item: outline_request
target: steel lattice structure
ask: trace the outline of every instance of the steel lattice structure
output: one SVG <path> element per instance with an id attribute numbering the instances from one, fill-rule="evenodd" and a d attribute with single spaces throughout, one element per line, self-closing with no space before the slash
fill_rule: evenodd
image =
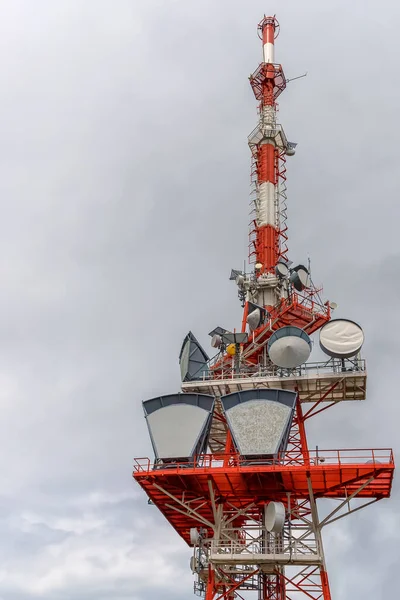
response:
<path id="1" fill-rule="evenodd" d="M 244 336 L 229 345 L 223 344 L 214 359 L 208 360 L 193 334 L 188 334 L 181 352 L 181 364 L 190 365 L 182 375 L 182 393 L 145 402 L 153 446 L 157 446 L 156 431 L 165 447 L 164 425 L 154 417 L 157 411 L 190 405 L 184 400 L 191 398 L 193 414 L 210 403 L 209 419 L 203 427 L 208 435 L 196 438 L 195 450 L 181 459 L 172 453 L 157 456 L 154 462 L 147 458 L 135 459 L 133 476 L 175 530 L 193 550 L 191 565 L 195 578 L 195 592 L 209 600 L 243 598 L 242 593 L 254 592 L 260 600 L 330 600 L 331 596 L 322 540 L 322 531 L 326 526 L 390 495 L 394 470 L 392 449 L 311 450 L 307 444 L 306 422 L 343 401 L 360 401 L 366 398 L 366 364 L 360 356 L 333 358 L 323 363 L 304 363 L 292 368 L 279 367 L 271 361 L 268 343 L 276 332 L 289 325 L 311 335 L 331 320 L 331 304 L 320 300 L 320 291 L 311 282 L 299 290 L 279 277 L 279 265 L 290 268 L 287 257 L 286 194 L 286 157 L 294 153 L 294 144 L 290 144 L 276 118 L 276 100 L 287 84 L 281 65 L 275 63 L 274 46 L 279 27 L 276 17 L 264 17 L 258 27 L 263 46 L 263 60 L 249 80 L 259 105 L 259 122 L 248 138 L 252 159 L 251 191 L 254 203 L 250 235 L 250 259 L 255 265 L 251 275 L 235 272 L 244 311 L 241 331 Z M 233 421 L 228 415 L 234 401 L 243 405 L 253 393 L 267 405 L 287 394 L 294 396 L 293 411 L 285 440 L 275 453 L 254 456 L 241 450 Z M 266 510 L 271 504 L 283 507 L 284 516 L 281 527 L 275 530 L 267 525 Z M 336 499 L 339 503 L 324 519 L 319 517 L 317 503 L 322 498 Z M 251 313 L 259 319 L 246 335 Z M 254 421 L 254 437 L 259 429 Z M 194 363 L 197 371 L 188 373 Z M 225 330 L 217 328 L 222 338 Z"/>

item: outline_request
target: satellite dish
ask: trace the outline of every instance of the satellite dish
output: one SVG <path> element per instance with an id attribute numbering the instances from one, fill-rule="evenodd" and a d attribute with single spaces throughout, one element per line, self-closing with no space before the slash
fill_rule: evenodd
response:
<path id="1" fill-rule="evenodd" d="M 336 302 L 329 302 L 330 309 L 333 310 L 337 309 L 338 305 Z"/>
<path id="2" fill-rule="evenodd" d="M 279 261 L 281 262 L 278 262 L 275 268 L 275 272 L 278 278 L 282 279 L 287 277 L 289 273 L 289 269 L 286 263 Z"/>
<path id="3" fill-rule="evenodd" d="M 297 291 L 301 291 L 306 288 L 310 287 L 311 283 L 310 275 L 308 269 L 303 265 L 299 265 L 293 269 L 289 279 L 294 286 Z"/>
<path id="4" fill-rule="evenodd" d="M 309 337 L 301 328 L 290 326 L 278 329 L 270 338 L 268 344 L 268 353 L 271 360 L 275 365 L 284 368 L 295 368 L 307 361 L 311 353 L 311 342 Z"/>
<path id="5" fill-rule="evenodd" d="M 200 536 L 198 529 L 195 526 L 194 528 L 190 528 L 190 543 L 194 545 L 196 545 L 199 540 Z"/>
<path id="6" fill-rule="evenodd" d="M 265 508 L 265 526 L 268 532 L 279 533 L 282 531 L 284 525 L 285 519 L 285 507 L 283 503 L 279 502 L 270 502 Z"/>
<path id="7" fill-rule="evenodd" d="M 261 264 L 263 263 L 257 262 L 255 265 L 255 270 L 261 270 L 263 265 Z"/>
<path id="8" fill-rule="evenodd" d="M 330 357 L 343 359 L 355 356 L 360 350 L 364 342 L 364 334 L 362 328 L 356 323 L 350 320 L 342 319 L 336 319 L 330 321 L 323 326 L 320 331 L 320 347 Z"/>
<path id="9" fill-rule="evenodd" d="M 214 348 L 220 348 L 222 344 L 222 339 L 220 335 L 218 334 L 214 334 L 211 340 L 211 346 Z"/>

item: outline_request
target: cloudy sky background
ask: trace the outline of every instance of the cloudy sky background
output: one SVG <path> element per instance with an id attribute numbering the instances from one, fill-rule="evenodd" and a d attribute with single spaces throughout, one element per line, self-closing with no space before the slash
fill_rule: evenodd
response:
<path id="1" fill-rule="evenodd" d="M 256 124 L 256 104 L 246 78 L 257 66 L 262 52 L 255 28 L 264 12 L 276 13 L 282 25 L 276 55 L 289 78 L 308 72 L 307 78 L 291 83 L 280 102 L 280 118 L 289 139 L 299 143 L 296 157 L 288 160 L 290 258 L 301 263 L 311 257 L 314 281 L 324 283 L 326 297 L 339 303 L 338 316 L 357 319 L 365 328 L 369 378 L 368 402 L 340 406 L 322 416 L 311 426 L 311 444 L 321 447 L 398 447 L 399 290 L 398 115 L 400 85 L 397 77 L 399 48 L 399 3 L 361 0 L 328 2 L 306 1 L 172 0 L 3 0 L 0 4 L 0 440 L 0 599 L 5 600 L 121 600 L 186 599 L 192 597 L 192 578 L 188 566 L 190 553 L 131 480 L 132 458 L 151 454 L 140 401 L 179 389 L 178 355 L 182 339 L 190 328 L 208 349 L 208 331 L 218 324 L 231 328 L 240 324 L 240 309 L 229 268 L 242 266 L 247 250 L 249 159 L 246 137 Z M 394 591 L 393 568 L 399 567 L 400 509 L 396 487 L 394 497 L 327 529 L 325 543 L 333 596 L 337 600 L 387 597 Z"/>

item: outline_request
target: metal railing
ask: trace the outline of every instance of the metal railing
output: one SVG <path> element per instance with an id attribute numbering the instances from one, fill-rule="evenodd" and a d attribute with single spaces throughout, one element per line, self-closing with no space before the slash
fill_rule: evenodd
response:
<path id="1" fill-rule="evenodd" d="M 242 560 L 248 557 L 253 557 L 261 554 L 268 558 L 268 560 L 273 560 L 284 556 L 288 560 L 300 560 L 305 557 L 310 556 L 316 557 L 318 553 L 316 539 L 312 533 L 301 538 L 291 537 L 287 539 L 275 538 L 266 543 L 261 538 L 260 534 L 256 540 L 249 536 L 243 543 L 233 539 L 231 540 L 219 541 L 213 540 L 211 543 L 211 555 L 218 555 L 227 558 L 232 555 L 241 555 Z"/>
<path id="2" fill-rule="evenodd" d="M 134 458 L 133 473 L 149 473 L 155 470 L 171 471 L 185 471 L 189 469 L 195 469 L 199 472 L 211 469 L 218 469 L 235 468 L 240 469 L 248 467 L 253 468 L 258 467 L 273 468 L 289 466 L 293 468 L 301 468 L 305 465 L 312 467 L 335 466 L 340 467 L 350 465 L 368 465 L 376 469 L 394 465 L 393 449 L 386 448 L 381 449 L 347 449 L 343 450 L 323 449 L 310 450 L 300 458 L 294 458 L 294 451 L 289 451 L 282 453 L 276 458 L 258 458 L 250 459 L 237 454 L 203 454 L 186 461 L 157 461 L 153 462 L 148 458 Z"/>
<path id="3" fill-rule="evenodd" d="M 221 371 L 217 372 L 209 371 L 204 371 L 198 379 L 187 382 L 189 384 L 195 384 L 202 381 L 233 379 L 258 378 L 293 378 L 308 377 L 329 374 L 337 375 L 340 374 L 346 375 L 366 372 L 366 364 L 365 359 L 347 359 L 343 361 L 339 359 L 332 359 L 327 362 L 312 362 L 306 363 L 295 369 L 284 369 L 275 365 L 271 365 L 267 367 L 260 365 L 241 365 L 239 373 L 235 371 L 235 366 L 224 365 Z"/>

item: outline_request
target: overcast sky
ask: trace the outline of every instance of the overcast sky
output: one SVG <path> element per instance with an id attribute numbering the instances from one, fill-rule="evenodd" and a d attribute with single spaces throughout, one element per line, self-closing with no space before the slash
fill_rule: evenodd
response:
<path id="1" fill-rule="evenodd" d="M 266 2 L 259 0 L 1 0 L 0 5 L 0 435 L 0 600 L 147 600 L 192 598 L 189 551 L 131 479 L 132 458 L 151 454 L 140 401 L 159 394 L 179 391 L 178 357 L 182 337 L 191 329 L 208 350 L 208 333 L 214 326 L 239 327 L 241 312 L 234 285 L 228 279 L 231 267 L 240 268 L 246 255 L 250 159 L 245 139 L 256 123 L 256 104 L 247 79 L 262 57 L 256 27 L 264 12 L 277 14 L 282 26 L 275 53 L 289 78 L 308 72 L 307 78 L 291 83 L 280 102 L 280 119 L 289 140 L 299 143 L 296 156 L 288 161 L 290 259 L 303 263 L 310 255 L 314 281 L 324 283 L 326 297 L 340 304 L 336 315 L 359 320 L 365 331 L 369 378 L 368 402 L 342 405 L 321 415 L 311 428 L 311 444 L 321 447 L 400 447 L 398 428 L 399 312 L 400 206 L 398 201 L 400 4 L 362 0 Z M 395 593 L 394 568 L 399 568 L 400 518 L 399 493 L 326 529 L 325 545 L 334 600 L 384 599 Z"/>

